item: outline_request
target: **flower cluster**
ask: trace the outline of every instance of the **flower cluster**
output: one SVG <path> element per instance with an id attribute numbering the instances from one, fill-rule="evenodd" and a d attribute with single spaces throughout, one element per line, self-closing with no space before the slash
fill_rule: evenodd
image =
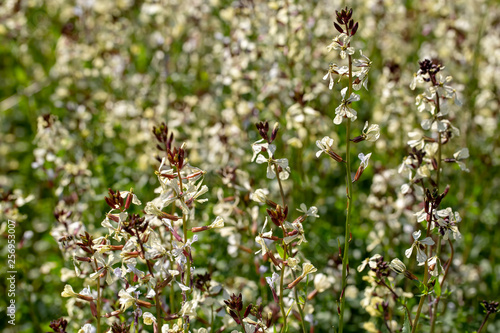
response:
<path id="1" fill-rule="evenodd" d="M 95 238 L 88 233 L 80 234 L 76 243 L 79 249 L 74 257 L 76 276 L 87 276 L 94 284 L 97 292 L 92 292 L 89 286 L 79 293 L 75 293 L 71 285 L 67 285 L 61 295 L 89 303 L 92 314 L 97 319 L 97 332 L 101 331 L 101 318 L 118 317 L 132 308 L 134 317 L 142 317 L 143 325 L 154 325 L 156 331 L 171 331 L 169 324 L 162 325 L 165 318 L 165 308 L 170 319 L 179 318 L 182 330 L 189 329 L 191 319 L 196 317 L 198 308 L 209 299 L 211 305 L 218 303 L 217 296 L 221 294 L 221 288 L 216 284 L 211 283 L 209 274 L 202 284 L 194 273 L 193 243 L 199 240 L 196 233 L 190 239 L 188 231 L 195 232 L 225 227 L 223 219 L 218 216 L 209 226 L 188 226 L 196 221 L 195 216 L 196 205 L 208 200 L 200 197 L 209 190 L 203 183 L 204 171 L 189 164 L 184 143 L 180 148 L 173 147 L 173 135 L 169 135 L 168 127 L 163 124 L 153 130 L 157 140 L 159 150 L 165 154 L 156 173 L 160 184 L 157 197 L 145 205 L 144 214 L 133 213 L 134 207 L 143 205 L 133 191 L 114 191 L 110 189 L 105 201 L 111 209 L 102 223 L 107 232 L 104 236 Z M 109 326 L 127 324 L 116 320 L 108 322 Z M 169 288 L 170 303 L 161 295 Z M 180 308 L 172 301 L 176 298 L 183 298 Z M 142 310 L 154 307 L 157 309 L 155 314 Z M 91 332 L 90 324 L 85 325 L 82 332 Z M 118 294 L 118 299 L 113 301 L 112 294 Z"/>
<path id="2" fill-rule="evenodd" d="M 303 203 L 297 211 L 301 213 L 293 222 L 288 222 L 289 212 L 281 180 L 286 180 L 290 172 L 287 159 L 273 159 L 276 147 L 272 142 L 276 139 L 279 126 L 275 124 L 271 136 L 267 135 L 269 127 L 267 122 L 256 124 L 262 139 L 251 145 L 254 153 L 252 162 L 257 155 L 256 163 L 268 162 L 267 178 L 273 179 L 277 177 L 281 195 L 282 206 L 267 198 L 267 190 L 259 189 L 255 190 L 252 195 L 253 200 L 267 205 L 266 211 L 268 215 L 265 219 L 261 232 L 254 238 L 260 249 L 255 254 L 261 254 L 265 265 L 270 261 L 272 275 L 266 278 L 275 302 L 280 307 L 283 323 L 283 328 L 287 328 L 288 314 L 287 308 L 293 307 L 297 309 L 303 331 L 305 331 L 306 309 L 305 304 L 298 296 L 299 282 L 308 280 L 309 274 L 316 272 L 316 268 L 310 262 L 304 262 L 301 269 L 300 264 L 301 258 L 298 246 L 307 241 L 303 224 L 308 217 L 319 217 L 317 208 L 313 206 L 309 208 Z M 267 231 L 269 218 L 275 227 Z M 234 311 L 232 316 L 237 322 L 242 321 Z M 268 152 L 269 160 L 265 159 L 260 153 Z M 257 325 L 252 328 L 257 331 L 263 325 Z M 285 279 L 292 277 L 292 282 L 286 283 Z M 287 289 L 294 291 L 286 296 Z M 298 271 L 302 271 L 300 275 L 296 276 Z M 276 248 L 276 253 L 271 248 Z M 244 326 L 249 326 L 246 322 Z"/>

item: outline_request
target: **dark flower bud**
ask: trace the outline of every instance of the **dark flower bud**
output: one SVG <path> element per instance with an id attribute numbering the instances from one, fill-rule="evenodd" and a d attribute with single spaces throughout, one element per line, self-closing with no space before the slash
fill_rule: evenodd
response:
<path id="1" fill-rule="evenodd" d="M 351 31 L 351 36 L 354 36 L 355 35 L 357 31 L 359 26 L 358 23 L 359 22 L 356 22 L 353 27 Z"/>
<path id="2" fill-rule="evenodd" d="M 66 333 L 66 330 L 68 323 L 64 318 L 59 318 L 59 319 L 51 321 L 51 322 L 49 326 L 55 333 Z"/>
<path id="3" fill-rule="evenodd" d="M 335 22 L 334 21 L 334 26 L 337 30 L 338 31 L 341 33 L 344 33 L 344 31 L 340 26 L 340 25 Z"/>
<path id="4" fill-rule="evenodd" d="M 279 123 L 275 123 L 274 127 L 273 128 L 271 136 L 270 141 L 269 143 L 273 142 L 276 138 L 279 128 Z"/>
<path id="5" fill-rule="evenodd" d="M 256 126 L 258 130 L 260 136 L 269 143 L 271 143 L 272 139 L 271 141 L 268 136 L 269 126 L 268 122 L 267 121 L 265 122 L 260 122 L 256 124 Z"/>
<path id="6" fill-rule="evenodd" d="M 131 189 L 132 190 L 128 193 L 125 204 L 125 209 L 128 209 L 129 208 L 133 198 L 133 190 Z"/>
<path id="7" fill-rule="evenodd" d="M 248 316 L 253 306 L 252 304 L 249 304 L 246 309 L 244 313 L 243 318 L 249 317 Z"/>
<path id="8" fill-rule="evenodd" d="M 365 136 L 361 135 L 362 136 L 358 136 L 350 140 L 353 141 L 351 142 L 358 143 L 365 140 Z"/>

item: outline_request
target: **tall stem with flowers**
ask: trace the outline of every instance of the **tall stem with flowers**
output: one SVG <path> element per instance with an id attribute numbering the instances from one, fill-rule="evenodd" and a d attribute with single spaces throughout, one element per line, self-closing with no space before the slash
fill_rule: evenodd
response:
<path id="1" fill-rule="evenodd" d="M 327 48 L 328 51 L 338 51 L 341 59 L 348 59 L 348 66 L 339 66 L 333 63 L 330 64 L 328 72 L 323 79 L 330 79 L 329 89 L 333 88 L 337 75 L 339 83 L 343 77 L 347 77 L 348 81 L 347 86 L 341 90 L 342 101 L 335 111 L 334 124 L 339 125 L 346 119 L 346 146 L 345 159 L 335 152 L 332 147 L 334 140 L 327 136 L 316 143 L 320 150 L 317 156 L 324 152 L 337 162 L 344 164 L 346 173 L 346 219 L 345 226 L 344 249 L 338 249 L 342 256 L 342 288 L 338 307 L 339 321 L 339 327 L 338 332 L 343 332 L 344 326 L 345 294 L 349 272 L 349 246 L 351 239 L 351 224 L 353 201 L 353 183 L 357 181 L 367 166 L 371 153 L 365 155 L 361 152 L 358 156 L 362 161 L 353 179 L 352 175 L 351 141 L 355 143 L 365 140 L 370 141 L 376 141 L 380 134 L 379 126 L 365 124 L 362 135 L 352 138 L 352 124 L 357 118 L 357 113 L 352 107 L 352 103 L 360 100 L 360 96 L 352 92 L 363 87 L 367 90 L 368 75 L 371 65 L 371 60 L 360 51 L 361 59 L 354 59 L 355 49 L 351 45 L 351 39 L 357 32 L 359 24 L 352 19 L 353 10 L 346 8 L 336 12 L 336 21 L 333 26 L 340 33 Z M 359 69 L 353 71 L 353 66 Z"/>
<path id="2" fill-rule="evenodd" d="M 457 240 L 462 237 L 458 229 L 458 224 L 461 220 L 460 214 L 449 207 L 445 209 L 440 209 L 441 202 L 448 195 L 450 188 L 449 184 L 442 191 L 442 162 L 457 163 L 462 170 L 468 171 L 463 161 L 469 155 L 467 148 L 462 149 L 455 153 L 452 158 L 443 158 L 443 148 L 453 138 L 459 135 L 459 130 L 453 126 L 447 116 L 449 112 L 449 100 L 460 106 L 456 92 L 448 83 L 452 80 L 451 76 L 443 78 L 440 72 L 445 68 L 435 61 L 425 60 L 420 62 L 420 68 L 410 86 L 413 91 L 419 83 L 428 85 L 427 89 L 416 97 L 419 112 L 426 111 L 430 114 L 421 121 L 421 126 L 424 131 L 430 131 L 429 136 L 420 130 L 408 133 L 411 139 L 408 143 L 412 150 L 401 166 L 399 171 L 408 175 L 409 183 L 403 185 L 401 189 L 403 194 L 412 194 L 418 197 L 422 198 L 424 209 L 416 213 L 418 223 L 422 223 L 425 231 L 425 238 L 420 239 L 423 230 L 417 230 L 412 233 L 414 241 L 410 248 L 405 251 L 405 257 L 410 258 L 415 249 L 418 266 L 424 266 L 423 278 L 419 283 L 421 295 L 411 329 L 412 333 L 417 332 L 420 318 L 425 300 L 429 299 L 429 318 L 430 332 L 434 332 L 439 312 L 439 303 L 444 292 L 444 285 L 453 260 L 454 250 L 452 239 Z M 443 241 L 447 242 L 450 248 L 447 261 L 443 261 L 442 257 Z M 394 263 L 391 267 L 398 273 L 402 273 L 401 269 L 394 269 Z M 395 259 L 398 263 L 402 265 L 399 259 Z"/>
<path id="3" fill-rule="evenodd" d="M 197 276 L 197 281 L 193 284 L 192 265 L 192 244 L 199 239 L 196 234 L 190 238 L 188 232 L 196 233 L 224 226 L 223 218 L 217 217 L 210 225 L 196 226 L 189 229 L 188 222 L 192 222 L 196 204 L 207 200 L 200 197 L 208 191 L 208 186 L 202 184 L 205 171 L 188 164 L 184 143 L 180 148 L 173 147 L 173 136 L 165 125 L 154 128 L 153 132 L 158 142 L 157 148 L 165 154 L 156 173 L 160 184 L 158 197 L 147 203 L 142 214 L 132 213 L 133 208 L 132 204 L 138 206 L 142 204 L 132 190 L 123 192 L 110 190 L 105 200 L 111 208 L 101 225 L 108 230 L 103 237 L 94 238 L 88 233 L 81 234 L 77 243 L 79 250 L 74 259 L 77 277 L 90 270 L 89 278 L 97 280 L 97 298 L 86 288 L 79 293 L 74 292 L 72 286 L 67 284 L 61 295 L 88 302 L 93 316 L 97 319 L 97 333 L 105 330 L 100 318 L 118 317 L 123 319 L 115 322 L 109 331 L 124 333 L 139 329 L 141 316 L 144 325 L 153 325 L 155 332 L 190 332 L 190 319 L 197 317 L 197 311 L 204 299 L 217 296 L 220 292 L 208 287 L 209 276 Z M 175 281 L 179 288 L 170 287 L 171 298 L 182 299 L 180 310 L 176 311 L 171 305 L 170 309 L 166 309 L 163 292 L 168 285 L 173 286 Z M 93 327 L 87 323 L 80 332 L 93 332 Z M 142 310 L 152 308 L 153 304 L 147 300 L 154 300 L 155 314 Z M 175 324 L 164 324 L 165 319 L 169 321 L 178 320 Z M 136 318 L 131 322 L 126 319 L 127 315 Z M 105 307 L 114 311 L 103 314 Z M 112 295 L 118 295 L 118 299 L 113 299 Z M 163 212 L 166 207 L 171 213 Z M 181 211 L 180 217 L 177 210 Z"/>
<path id="4" fill-rule="evenodd" d="M 283 321 L 280 332 L 289 332 L 288 316 L 294 304 L 297 308 L 302 332 L 306 332 L 304 309 L 305 305 L 305 297 L 299 298 L 299 282 L 308 280 L 308 275 L 318 270 L 310 263 L 303 263 L 301 275 L 297 276 L 296 271 L 300 271 L 299 261 L 300 256 L 298 249 L 294 251 L 302 242 L 306 242 L 303 225 L 302 224 L 308 216 L 318 217 L 316 207 L 307 208 L 303 203 L 300 209 L 296 209 L 302 214 L 291 223 L 287 221 L 289 211 L 283 186 L 282 181 L 288 179 L 290 172 L 287 159 L 283 158 L 279 159 L 275 158 L 276 147 L 273 143 L 277 136 L 279 127 L 275 125 L 269 135 L 269 126 L 267 122 L 257 123 L 257 128 L 262 139 L 254 143 L 252 147 L 254 153 L 253 160 L 260 164 L 267 163 L 267 179 L 277 179 L 281 197 L 281 205 L 268 199 L 265 190 L 261 189 L 256 190 L 253 195 L 253 200 L 268 205 L 266 211 L 270 219 L 280 232 L 281 237 L 273 235 L 273 230 L 264 232 L 267 226 L 267 217 L 261 232 L 256 238 L 256 242 L 260 245 L 262 254 L 265 261 L 270 261 L 273 271 L 272 276 L 266 278 L 271 290 L 275 302 L 279 305 Z M 293 300 L 292 306 L 288 309 L 285 303 L 285 292 L 293 288 L 293 296 L 290 292 L 287 297 Z M 273 253 L 270 249 L 270 243 L 276 243 L 277 254 Z M 291 275 L 293 279 L 288 285 L 285 281 Z M 267 159 L 264 153 L 267 153 Z"/>

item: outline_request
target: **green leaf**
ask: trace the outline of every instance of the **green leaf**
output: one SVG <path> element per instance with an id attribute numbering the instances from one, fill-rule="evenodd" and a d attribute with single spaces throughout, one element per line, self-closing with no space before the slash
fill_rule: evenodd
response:
<path id="1" fill-rule="evenodd" d="M 434 289 L 436 293 L 437 297 L 440 297 L 442 292 L 441 287 L 439 281 L 439 280 L 437 277 L 434 287 Z"/>
<path id="2" fill-rule="evenodd" d="M 305 299 L 301 296 L 299 296 L 298 304 L 299 303 L 301 305 L 305 304 Z"/>
<path id="3" fill-rule="evenodd" d="M 282 247 L 278 244 L 276 244 L 276 249 L 281 258 L 284 259 L 284 251 Z"/>

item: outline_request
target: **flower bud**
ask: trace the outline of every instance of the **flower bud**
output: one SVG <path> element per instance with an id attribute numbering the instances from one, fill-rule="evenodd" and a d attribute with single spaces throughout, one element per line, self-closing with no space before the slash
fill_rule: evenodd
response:
<path id="1" fill-rule="evenodd" d="M 406 272 L 406 267 L 404 263 L 400 260 L 397 258 L 395 259 L 393 259 L 389 265 L 389 266 L 392 270 L 398 274 L 404 274 L 405 270 Z"/>
<path id="2" fill-rule="evenodd" d="M 275 139 L 277 135 L 279 128 L 279 123 L 275 123 L 275 124 L 273 128 L 270 141 L 273 142 Z"/>

